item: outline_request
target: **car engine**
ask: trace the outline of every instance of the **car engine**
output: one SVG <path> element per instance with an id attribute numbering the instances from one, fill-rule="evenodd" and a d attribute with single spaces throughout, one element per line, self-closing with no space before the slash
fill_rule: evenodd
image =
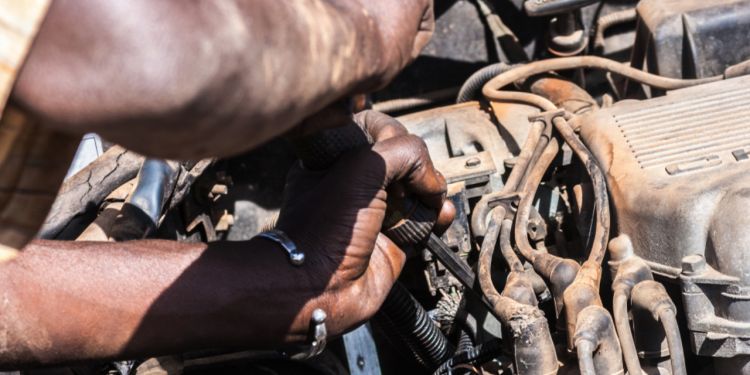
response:
<path id="1" fill-rule="evenodd" d="M 744 354 L 743 331 L 746 320 L 743 294 L 750 274 L 743 259 L 744 233 L 747 180 L 746 151 L 748 140 L 744 130 L 738 131 L 736 124 L 742 124 L 743 94 L 747 92 L 747 78 L 743 77 L 670 92 L 665 96 L 636 103 L 623 103 L 581 118 L 581 137 L 596 157 L 606 176 L 612 202 L 615 208 L 618 234 L 629 236 L 635 254 L 645 260 L 651 270 L 673 280 L 681 286 L 683 304 L 691 345 L 698 354 L 720 357 Z"/>
<path id="2" fill-rule="evenodd" d="M 411 256 L 395 287 L 374 319 L 339 338 L 329 337 L 315 356 L 305 355 L 310 348 L 270 348 L 266 351 L 184 353 L 166 358 L 144 358 L 59 371 L 149 374 L 153 373 L 384 374 L 575 374 L 750 374 L 750 254 L 750 137 L 746 116 L 750 110 L 750 43 L 750 2 L 737 0 L 696 1 L 692 0 L 442 0 L 436 2 L 437 29 L 433 40 L 413 66 L 407 68 L 390 86 L 363 99 L 359 106 L 389 113 L 424 140 L 437 167 L 448 182 L 448 197 L 456 207 L 456 218 L 446 232 L 403 244 Z M 108 227 L 116 240 L 151 237 L 189 241 L 246 240 L 272 224 L 280 206 L 285 174 L 297 157 L 288 144 L 278 141 L 236 158 L 185 163 L 145 159 L 113 146 L 86 168 L 107 171 L 106 182 L 82 193 L 78 174 L 68 178 L 41 235 L 45 238 L 70 239 L 96 237 L 99 228 Z M 141 209 L 151 221 L 124 220 L 130 210 Z"/>

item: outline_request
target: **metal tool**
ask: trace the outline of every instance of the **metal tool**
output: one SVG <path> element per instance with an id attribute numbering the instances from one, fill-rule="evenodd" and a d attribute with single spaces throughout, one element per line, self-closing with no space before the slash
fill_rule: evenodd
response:
<path id="1" fill-rule="evenodd" d="M 402 247 L 424 244 L 467 289 L 473 290 L 475 275 L 469 266 L 461 259 L 436 235 L 431 231 L 437 218 L 436 210 L 426 207 L 420 202 L 407 197 L 401 205 L 405 212 L 395 212 L 389 210 L 386 214 L 383 233 L 398 245 Z M 356 124 L 351 122 L 338 127 L 326 129 L 298 140 L 294 143 L 297 152 L 305 167 L 316 170 L 328 168 L 340 155 L 349 150 L 370 144 L 373 140 Z"/>

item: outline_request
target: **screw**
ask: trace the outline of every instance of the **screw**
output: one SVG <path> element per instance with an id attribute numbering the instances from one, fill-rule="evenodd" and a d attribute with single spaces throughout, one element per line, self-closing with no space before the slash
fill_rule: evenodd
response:
<path id="1" fill-rule="evenodd" d="M 473 157 L 466 160 L 465 165 L 466 168 L 472 168 L 476 167 L 481 164 L 481 160 L 477 157 Z"/>
<path id="2" fill-rule="evenodd" d="M 363 370 L 365 366 L 365 361 L 362 355 L 358 355 L 357 358 L 357 365 L 360 370 Z"/>

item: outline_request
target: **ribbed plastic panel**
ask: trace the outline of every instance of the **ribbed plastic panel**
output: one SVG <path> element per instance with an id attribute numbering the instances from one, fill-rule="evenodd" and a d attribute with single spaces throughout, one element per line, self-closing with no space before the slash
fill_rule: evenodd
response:
<path id="1" fill-rule="evenodd" d="M 653 106 L 645 106 L 630 112 L 613 114 L 613 118 L 624 136 L 637 161 L 643 169 L 658 168 L 669 168 L 670 166 L 696 162 L 706 163 L 719 162 L 719 154 L 750 148 L 750 86 L 742 85 L 733 85 L 718 91 L 712 90 L 677 101 Z"/>

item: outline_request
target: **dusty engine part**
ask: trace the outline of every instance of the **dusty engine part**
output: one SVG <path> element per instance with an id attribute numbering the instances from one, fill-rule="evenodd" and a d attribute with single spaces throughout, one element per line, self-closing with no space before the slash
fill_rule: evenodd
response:
<path id="1" fill-rule="evenodd" d="M 582 310 L 578 315 L 574 339 L 578 355 L 580 373 L 584 375 L 607 374 L 623 374 L 624 372 L 621 359 L 622 355 L 612 319 L 606 309 L 600 306 L 590 305 Z"/>
<path id="2" fill-rule="evenodd" d="M 676 318 L 676 308 L 674 303 L 671 299 L 663 285 L 653 280 L 645 280 L 638 283 L 632 290 L 631 300 L 634 311 L 640 310 L 649 312 L 655 320 L 660 322 L 663 328 L 662 330 L 654 330 L 658 334 L 664 332 L 665 339 L 650 340 L 650 344 L 655 344 L 658 346 L 662 341 L 666 341 L 671 366 L 672 374 L 677 375 L 682 375 L 686 374 L 685 355 L 682 344 L 682 340 Z"/>
<path id="3" fill-rule="evenodd" d="M 424 139 L 437 168 L 443 172 L 448 183 L 466 181 L 468 198 L 472 198 L 502 186 L 501 176 L 504 172 L 504 160 L 512 156 L 507 144 L 497 129 L 489 114 L 474 101 L 400 117 L 399 121 L 412 133 Z M 476 163 L 472 158 L 480 158 L 480 163 Z M 516 128 L 508 131 L 516 132 Z M 480 154 L 485 150 L 487 154 Z"/>
<path id="4" fill-rule="evenodd" d="M 748 73 L 750 62 L 723 69 L 744 59 L 746 46 L 737 42 L 747 32 L 746 2 L 723 0 L 713 2 L 644 0 L 636 13 L 636 1 L 598 2 L 590 0 L 477 1 L 436 2 L 435 14 L 474 11 L 488 23 L 487 43 L 498 48 L 498 64 L 488 65 L 466 80 L 458 95 L 460 104 L 409 113 L 398 118 L 410 131 L 425 140 L 433 161 L 448 181 L 448 196 L 456 207 L 456 219 L 439 240 L 442 253 L 424 251 L 408 260 L 397 285 L 398 301 L 387 301 L 373 322 L 367 345 L 351 345 L 353 335 L 340 341 L 332 337 L 323 356 L 337 356 L 349 365 L 350 374 L 381 373 L 491 374 L 616 373 L 681 374 L 706 372 L 712 360 L 692 355 L 678 342 L 689 336 L 695 354 L 716 357 L 715 372 L 738 373 L 750 367 L 750 264 L 744 261 L 747 198 L 750 143 L 743 120 L 750 100 L 749 78 L 724 79 Z M 295 160 L 288 160 L 275 151 L 255 155 L 263 163 L 248 163 L 244 156 L 218 162 L 190 190 L 177 187 L 165 206 L 153 236 L 188 241 L 246 240 L 254 235 L 278 210 L 285 172 Z M 376 108 L 407 103 L 394 109 L 399 114 L 446 102 L 443 94 L 455 94 L 456 83 L 432 88 L 443 77 L 420 70 L 415 84 L 399 82 L 392 87 L 412 86 L 411 97 L 374 95 Z M 612 75 L 652 87 L 651 91 L 622 95 Z M 514 53 L 496 39 L 503 37 L 527 48 L 523 59 L 509 59 Z M 428 50 L 455 42 L 438 38 L 454 27 L 443 22 Z M 613 103 L 618 98 L 656 96 L 665 90 L 674 90 L 663 98 Z M 640 23 L 633 67 L 623 63 L 631 58 L 636 17 Z M 486 55 L 487 61 L 467 63 L 466 69 L 493 63 Z M 608 249 L 611 275 L 601 269 Z M 620 53 L 614 60 L 598 57 L 606 51 Z M 582 55 L 549 59 L 549 53 Z M 597 25 L 597 42 L 592 45 L 593 25 Z M 674 280 L 666 289 L 656 281 Z M 461 47 L 468 48 L 482 41 L 474 39 Z M 549 15 L 557 15 L 549 34 Z M 287 357 L 283 365 L 301 365 Z M 158 189 L 148 196 L 158 201 Z M 275 360 L 284 356 L 269 350 Z"/>
<path id="5" fill-rule="evenodd" d="M 96 215 L 96 210 L 101 202 L 114 190 L 136 176 L 143 161 L 144 157 L 119 146 L 113 146 L 93 162 L 69 178 L 64 182 L 39 234 L 40 238 L 51 239 L 57 238 L 64 239 L 71 239 L 76 237 L 87 224 L 85 218 L 92 220 Z"/>
<path id="6" fill-rule="evenodd" d="M 651 272 L 644 260 L 634 254 L 632 243 L 627 235 L 622 235 L 610 240 L 609 249 L 611 259 L 609 263 L 611 271 L 614 275 L 612 286 L 614 292 L 613 299 L 613 315 L 622 350 L 625 363 L 629 373 L 638 373 L 643 372 L 638 358 L 638 350 L 635 344 L 628 314 L 628 300 L 634 286 L 644 280 L 654 280 Z M 652 336 L 643 344 L 649 344 L 653 341 L 657 341 L 657 345 L 661 344 L 662 340 L 652 340 Z M 638 330 L 643 333 L 646 330 Z"/>
<path id="7" fill-rule="evenodd" d="M 549 36 L 547 43 L 549 52 L 557 56 L 571 56 L 579 53 L 588 46 L 589 37 L 582 23 L 580 8 L 595 3 L 597 0 L 549 0 L 545 1 L 525 1 L 524 6 L 525 10 L 528 15 L 534 17 L 555 15 L 550 21 Z"/>
<path id="8" fill-rule="evenodd" d="M 137 176 L 137 182 L 133 191 L 125 202 L 113 224 L 110 236 L 118 241 L 144 238 L 154 232 L 158 226 L 164 207 L 171 197 L 181 170 L 179 163 L 175 162 L 149 158 L 144 161 Z"/>
<path id="9" fill-rule="evenodd" d="M 473 248 L 468 220 L 469 208 L 469 200 L 474 199 L 502 186 L 502 176 L 504 172 L 504 160 L 513 156 L 507 144 L 499 133 L 489 114 L 475 102 L 461 104 L 418 113 L 398 118 L 411 132 L 418 135 L 425 140 L 436 167 L 444 176 L 448 185 L 448 195 L 458 210 L 457 218 L 443 236 L 445 243 L 460 256 L 465 257 Z M 447 273 L 442 265 L 434 260 L 431 254 L 426 253 L 425 258 L 428 262 L 428 276 L 430 291 L 434 296 L 439 288 L 447 292 L 450 287 L 461 284 Z M 512 128 L 512 132 L 523 131 Z"/>
<path id="10" fill-rule="evenodd" d="M 506 209 L 501 206 L 493 209 L 493 218 L 481 248 L 478 274 L 482 290 L 492 305 L 493 311 L 506 326 L 513 338 L 512 352 L 515 363 L 515 371 L 519 374 L 556 374 L 558 369 L 557 360 L 547 321 L 537 306 L 537 300 L 530 281 L 523 270 L 521 263 L 513 252 L 503 254 L 508 262 L 511 270 L 502 293 L 498 293 L 494 287 L 490 270 L 495 247 L 500 237 L 508 237 L 511 221 L 503 219 L 506 213 Z"/>
<path id="11" fill-rule="evenodd" d="M 705 77 L 723 73 L 726 67 L 739 63 L 750 57 L 750 46 L 745 42 L 750 29 L 750 2 L 739 0 L 716 0 L 712 1 L 690 0 L 643 0 L 637 6 L 638 26 L 631 64 L 636 67 L 644 67 L 650 72 L 670 77 L 681 78 L 690 78 Z"/>
<path id="12" fill-rule="evenodd" d="M 670 92 L 667 96 L 649 100 L 621 102 L 611 108 L 598 111 L 581 118 L 581 135 L 605 171 L 616 213 L 619 233 L 631 236 L 636 254 L 646 260 L 653 271 L 680 280 L 683 290 L 683 301 L 694 350 L 697 354 L 724 357 L 750 353 L 750 321 L 748 301 L 750 286 L 750 264 L 743 257 L 748 243 L 746 211 L 750 202 L 747 197 L 748 185 L 748 136 L 744 118 L 748 105 L 750 76 Z"/>

